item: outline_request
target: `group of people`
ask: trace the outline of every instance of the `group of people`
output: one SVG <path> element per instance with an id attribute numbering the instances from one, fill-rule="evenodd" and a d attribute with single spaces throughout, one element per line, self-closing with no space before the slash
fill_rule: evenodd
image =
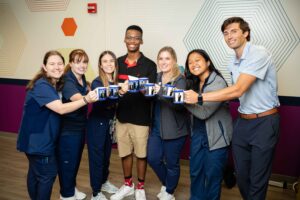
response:
<path id="1" fill-rule="evenodd" d="M 25 153 L 29 162 L 27 185 L 29 195 L 32 200 L 50 200 L 52 187 L 57 174 L 59 178 L 61 200 L 74 200 L 85 199 L 87 195 L 76 188 L 76 178 L 86 137 L 88 150 L 90 181 L 92 192 L 92 200 L 103 200 L 107 199 L 103 192 L 112 193 L 111 200 L 120 200 L 133 194 L 137 200 L 146 200 L 144 185 L 148 163 L 156 174 L 161 184 L 161 188 L 157 195 L 159 200 L 175 200 L 175 192 L 180 176 L 180 154 L 189 135 L 191 139 L 190 152 L 190 177 L 191 181 L 190 200 L 209 200 L 220 199 L 224 168 L 228 157 L 228 147 L 232 145 L 237 181 L 243 200 L 261 200 L 265 199 L 274 151 L 279 135 L 279 121 L 276 70 L 270 54 L 265 48 L 250 43 L 250 28 L 247 22 L 239 17 L 232 17 L 225 20 L 221 28 L 225 41 L 229 47 L 235 51 L 235 56 L 228 68 L 232 75 L 233 85 L 228 86 L 222 75 L 217 69 L 207 52 L 202 49 L 195 49 L 188 53 L 185 65 L 185 74 L 181 73 L 177 64 L 176 52 L 172 47 L 166 46 L 159 50 L 157 57 L 158 74 L 156 64 L 140 51 L 140 47 L 143 43 L 143 30 L 137 25 L 130 26 L 126 29 L 124 41 L 127 48 L 127 54 L 118 58 L 109 50 L 100 54 L 98 65 L 99 74 L 90 85 L 85 79 L 89 58 L 85 51 L 80 49 L 73 50 L 69 56 L 69 63 L 65 69 L 64 57 L 57 51 L 46 52 L 41 70 L 28 84 L 23 116 L 16 148 Z M 124 183 L 119 189 L 108 181 L 112 142 L 111 135 L 111 126 L 116 116 L 115 131 L 124 178 Z M 128 92 L 128 76 L 147 77 L 150 83 L 155 83 L 155 96 L 145 96 L 143 92 Z M 172 100 L 163 96 L 163 87 L 166 83 L 184 91 L 184 104 L 174 104 Z M 96 87 L 107 87 L 119 84 L 119 98 L 97 101 Z M 239 116 L 233 127 L 227 100 L 240 99 Z M 132 179 L 133 158 L 136 157 L 137 183 Z M 93 103 L 89 117 L 87 107 L 88 103 Z"/>

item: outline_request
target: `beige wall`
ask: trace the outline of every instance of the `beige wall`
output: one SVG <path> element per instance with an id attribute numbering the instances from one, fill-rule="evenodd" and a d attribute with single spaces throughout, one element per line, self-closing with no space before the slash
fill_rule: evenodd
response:
<path id="1" fill-rule="evenodd" d="M 108 49 L 114 51 L 119 57 L 127 52 L 123 41 L 125 29 L 132 24 L 138 24 L 144 29 L 144 43 L 141 48 L 142 52 L 155 61 L 159 49 L 164 46 L 168 45 L 173 47 L 176 51 L 178 55 L 178 63 L 184 66 L 185 58 L 188 52 L 184 39 L 199 12 L 204 4 L 205 0 L 190 0 L 186 1 L 178 0 L 154 0 L 150 1 L 142 0 L 66 0 L 66 7 L 59 10 L 53 11 L 47 11 L 43 10 L 32 12 L 29 8 L 29 0 L 0 0 L 0 78 L 30 79 L 36 73 L 42 62 L 42 58 L 45 52 L 51 49 L 58 49 L 67 57 L 69 50 L 76 48 L 81 48 L 87 51 L 90 58 L 90 68 L 87 79 L 91 80 L 96 76 L 97 70 L 97 60 L 100 53 L 104 50 Z M 293 51 L 282 66 L 278 71 L 279 89 L 279 94 L 285 96 L 296 96 L 300 97 L 300 80 L 298 77 L 300 73 L 299 59 L 300 55 L 300 44 Z M 280 0 L 281 4 L 286 13 L 298 36 L 298 41 L 300 33 L 299 15 L 300 4 L 300 0 Z M 76 21 L 78 27 L 74 37 L 65 37 L 60 27 L 64 18 L 68 18 L 73 17 Z M 92 14 L 87 13 L 87 2 L 98 2 L 98 14 Z M 222 19 L 215 24 L 209 24 L 219 31 Z M 218 37 L 220 45 L 224 45 L 221 34 Z M 209 54 L 218 54 L 215 49 L 211 49 Z M 43 0 L 49 2 L 52 0 Z M 228 14 L 226 12 L 224 19 Z M 242 3 L 246 1 L 239 1 Z"/>
<path id="2" fill-rule="evenodd" d="M 300 45 L 298 45 L 278 73 L 279 90 L 279 94 L 285 96 L 295 96 L 300 97 L 300 64 Z M 284 0 L 283 5 L 290 19 L 298 34 L 299 36 L 300 34 L 300 1 L 298 0 Z"/>

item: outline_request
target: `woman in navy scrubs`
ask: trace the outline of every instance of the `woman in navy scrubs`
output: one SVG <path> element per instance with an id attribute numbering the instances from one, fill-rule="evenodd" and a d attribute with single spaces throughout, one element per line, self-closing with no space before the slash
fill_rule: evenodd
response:
<path id="1" fill-rule="evenodd" d="M 63 104 L 60 98 L 59 93 L 62 87 L 62 77 L 64 70 L 64 58 L 58 51 L 50 51 L 45 54 L 42 68 L 38 73 L 29 83 L 26 88 L 27 92 L 24 107 L 23 115 L 17 142 L 17 149 L 22 152 L 25 152 L 29 162 L 29 168 L 27 176 L 27 186 L 29 195 L 32 200 L 50 200 L 52 188 L 54 182 L 57 174 L 57 165 L 55 151 L 57 141 L 59 133 L 60 123 L 60 115 L 73 111 L 87 104 L 96 100 L 96 93 L 92 92 L 80 99 L 71 103 Z"/>
<path id="2" fill-rule="evenodd" d="M 93 104 L 92 110 L 89 116 L 87 130 L 87 140 L 89 160 L 90 178 L 90 183 L 92 188 L 93 194 L 91 200 L 105 200 L 106 198 L 102 192 L 116 193 L 119 189 L 108 181 L 110 160 L 112 144 L 112 136 L 110 133 L 111 123 L 115 115 L 117 99 L 106 98 Z M 106 87 L 107 89 L 111 85 L 117 85 L 117 61 L 116 57 L 114 53 L 110 51 L 105 51 L 100 54 L 98 64 L 99 76 L 94 79 L 90 88 L 94 89 L 98 87 Z M 122 83 L 122 88 L 119 92 L 119 94 L 124 94 L 128 90 L 128 85 Z"/>
<path id="3" fill-rule="evenodd" d="M 79 200 L 87 198 L 85 194 L 76 189 L 76 179 L 85 142 L 85 134 L 86 128 L 88 107 L 87 105 L 62 116 L 61 131 L 59 139 L 57 151 L 58 165 L 58 171 L 60 187 L 60 199 L 65 200 Z M 85 51 L 81 49 L 74 49 L 69 55 L 69 64 L 66 66 L 64 80 L 64 85 L 62 91 L 62 102 L 70 102 L 79 100 L 88 93 L 89 88 L 84 74 L 87 70 L 89 58 Z"/>
<path id="4" fill-rule="evenodd" d="M 191 189 L 191 195 L 190 200 L 196 200 L 200 199 L 207 200 L 219 200 L 221 192 L 221 185 L 223 178 L 223 172 L 227 161 L 228 153 L 228 146 L 230 145 L 232 134 L 232 120 L 229 110 L 229 106 L 227 102 L 205 102 L 202 104 L 198 102 L 199 93 L 217 90 L 227 87 L 227 84 L 219 71 L 215 67 L 209 56 L 204 50 L 197 49 L 190 52 L 187 57 L 185 71 L 188 84 L 186 88 L 191 89 L 185 92 L 185 98 L 186 106 L 193 115 L 193 121 L 191 141 L 190 152 L 190 167 Z"/>

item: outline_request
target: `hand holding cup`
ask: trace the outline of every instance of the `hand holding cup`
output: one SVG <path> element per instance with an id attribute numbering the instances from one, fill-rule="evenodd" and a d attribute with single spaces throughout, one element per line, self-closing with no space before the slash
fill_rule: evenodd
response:
<path id="1" fill-rule="evenodd" d="M 184 95 L 185 99 L 184 97 L 184 102 L 188 104 L 194 104 L 198 103 L 198 93 L 192 90 L 186 90 L 188 91 L 184 91 Z"/>
<path id="2" fill-rule="evenodd" d="M 155 85 L 155 92 L 156 94 L 160 91 L 161 87 L 160 85 L 156 84 Z"/>
<path id="3" fill-rule="evenodd" d="M 128 82 L 128 80 L 127 80 L 123 83 L 119 83 L 118 85 L 122 88 L 119 90 L 119 94 L 122 95 L 123 95 L 128 92 L 129 87 Z"/>
<path id="4" fill-rule="evenodd" d="M 94 90 L 92 91 L 91 91 L 85 96 L 84 97 L 87 101 L 89 103 L 95 102 L 99 99 L 98 98 L 97 94 L 95 90 Z"/>

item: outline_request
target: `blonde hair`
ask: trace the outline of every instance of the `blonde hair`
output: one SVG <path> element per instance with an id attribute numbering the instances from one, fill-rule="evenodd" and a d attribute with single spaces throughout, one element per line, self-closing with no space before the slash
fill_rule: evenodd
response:
<path id="1" fill-rule="evenodd" d="M 160 55 L 162 52 L 166 52 L 170 53 L 171 56 L 173 60 L 175 60 L 176 63 L 173 66 L 171 70 L 172 70 L 172 75 L 170 80 L 171 82 L 175 80 L 177 77 L 181 75 L 181 73 L 179 69 L 179 67 L 177 63 L 177 56 L 175 51 L 172 47 L 168 46 L 166 46 L 162 48 L 159 51 L 157 56 L 157 60 L 158 60 Z"/>
<path id="2" fill-rule="evenodd" d="M 118 65 L 116 56 L 112 51 L 106 50 L 101 53 L 99 57 L 98 64 L 99 77 L 102 82 L 104 87 L 108 87 L 109 85 L 109 81 L 107 77 L 105 72 L 104 71 L 101 67 L 101 62 L 102 58 L 106 55 L 108 55 L 112 56 L 115 62 L 115 69 L 113 73 L 113 80 L 114 84 L 117 84 L 118 76 L 117 78 L 118 74 Z"/>

